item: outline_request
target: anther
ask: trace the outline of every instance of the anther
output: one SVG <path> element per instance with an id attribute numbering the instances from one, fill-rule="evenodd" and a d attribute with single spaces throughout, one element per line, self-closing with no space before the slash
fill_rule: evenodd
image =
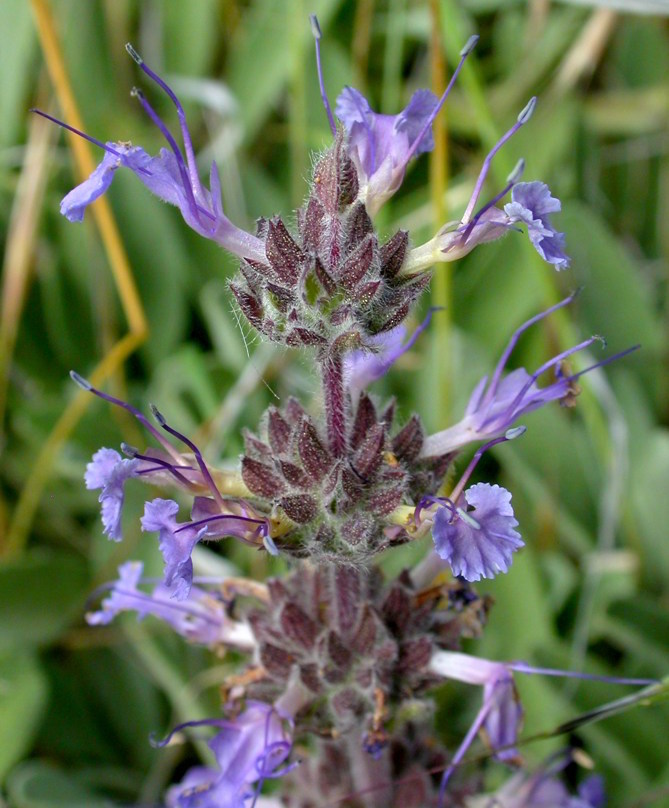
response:
<path id="1" fill-rule="evenodd" d="M 525 124 L 531 117 L 535 109 L 537 101 L 537 99 L 534 95 L 528 102 L 524 108 L 520 113 L 517 118 L 518 123 Z"/>
<path id="2" fill-rule="evenodd" d="M 149 407 L 153 416 L 158 423 L 162 427 L 166 427 L 167 422 L 165 418 L 154 404 L 150 404 Z"/>
<path id="3" fill-rule="evenodd" d="M 122 442 L 120 446 L 122 452 L 127 456 L 131 458 L 136 458 L 140 453 L 138 449 L 124 442 Z"/>
<path id="4" fill-rule="evenodd" d="M 480 38 L 478 34 L 473 34 L 467 41 L 465 45 L 461 50 L 459 55 L 462 57 L 466 57 L 473 51 L 477 44 Z"/>
<path id="5" fill-rule="evenodd" d="M 142 65 L 144 61 L 134 48 L 130 43 L 126 43 L 125 48 L 127 52 L 136 63 L 140 66 Z"/>
<path id="6" fill-rule="evenodd" d="M 70 372 L 70 376 L 75 383 L 88 392 L 92 392 L 93 388 L 92 384 L 85 379 L 79 374 L 76 371 L 72 370 Z"/>
<path id="7" fill-rule="evenodd" d="M 514 168 L 507 178 L 507 185 L 513 185 L 517 183 L 523 175 L 525 168 L 525 160 L 521 157 L 516 164 Z"/>
<path id="8" fill-rule="evenodd" d="M 313 38 L 319 41 L 322 37 L 322 33 L 318 19 L 314 13 L 309 16 Z"/>
<path id="9" fill-rule="evenodd" d="M 525 433 L 528 429 L 523 425 L 521 425 L 510 429 L 506 431 L 504 436 L 506 440 L 513 440 L 519 437 Z"/>

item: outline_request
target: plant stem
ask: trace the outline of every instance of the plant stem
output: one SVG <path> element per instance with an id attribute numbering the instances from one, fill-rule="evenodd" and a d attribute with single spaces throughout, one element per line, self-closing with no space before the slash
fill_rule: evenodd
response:
<path id="1" fill-rule="evenodd" d="M 321 360 L 325 410 L 329 448 L 335 457 L 340 458 L 344 456 L 346 449 L 346 405 L 343 375 L 343 361 L 341 355 L 330 353 Z"/>

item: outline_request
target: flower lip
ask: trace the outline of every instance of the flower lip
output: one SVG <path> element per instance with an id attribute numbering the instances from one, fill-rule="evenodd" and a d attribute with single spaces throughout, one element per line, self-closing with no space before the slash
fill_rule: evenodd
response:
<path id="1" fill-rule="evenodd" d="M 89 625 L 108 625 L 120 612 L 135 611 L 139 620 L 151 615 L 165 622 L 190 642 L 210 646 L 222 645 L 232 646 L 242 650 L 254 650 L 255 640 L 248 624 L 234 620 L 228 616 L 225 601 L 217 591 L 206 590 L 197 585 L 203 581 L 196 577 L 188 599 L 181 601 L 176 601 L 162 581 L 143 577 L 143 562 L 127 562 L 119 567 L 119 576 L 117 580 L 99 587 L 91 597 L 95 599 L 104 591 L 110 591 L 110 595 L 103 600 L 101 610 L 87 612 L 86 620 Z M 138 585 L 154 583 L 153 592 L 142 591 Z"/>
<path id="2" fill-rule="evenodd" d="M 493 577 L 500 573 L 508 571 L 512 560 L 512 554 L 525 545 L 515 528 L 518 524 L 510 503 L 511 495 L 506 489 L 485 483 L 478 483 L 466 490 L 456 502 L 449 500 L 437 510 L 434 518 L 433 535 L 437 554 L 449 564 L 454 575 L 459 576 L 470 582 Z"/>

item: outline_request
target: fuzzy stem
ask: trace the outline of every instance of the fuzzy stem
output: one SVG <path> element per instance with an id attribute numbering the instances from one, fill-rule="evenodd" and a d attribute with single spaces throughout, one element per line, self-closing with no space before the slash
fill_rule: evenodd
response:
<path id="1" fill-rule="evenodd" d="M 346 402 L 343 373 L 343 360 L 339 354 L 330 354 L 321 361 L 328 440 L 330 449 L 335 457 L 340 458 L 344 456 L 346 451 Z"/>

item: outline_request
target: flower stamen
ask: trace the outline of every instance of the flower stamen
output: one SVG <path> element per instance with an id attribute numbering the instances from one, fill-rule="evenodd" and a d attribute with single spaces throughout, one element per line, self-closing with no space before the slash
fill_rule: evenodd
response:
<path id="1" fill-rule="evenodd" d="M 529 120 L 533 113 L 535 108 L 537 99 L 533 96 L 518 116 L 516 122 L 500 139 L 493 147 L 485 158 L 471 197 L 461 221 L 464 225 L 468 223 L 472 215 L 474 208 L 479 197 L 493 158 L 503 145 Z"/>
<path id="2" fill-rule="evenodd" d="M 321 97 L 326 111 L 332 135 L 335 136 L 337 131 L 334 117 L 324 84 L 324 79 L 322 69 L 320 45 L 320 41 L 322 37 L 322 32 L 316 15 L 312 14 L 309 18 L 310 19 L 312 34 L 314 38 L 315 42 L 317 69 Z"/>

